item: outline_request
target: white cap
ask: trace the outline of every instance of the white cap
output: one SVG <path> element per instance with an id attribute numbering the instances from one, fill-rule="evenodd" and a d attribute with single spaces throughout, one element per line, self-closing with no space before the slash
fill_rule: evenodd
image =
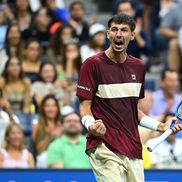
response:
<path id="1" fill-rule="evenodd" d="M 67 106 L 63 106 L 61 109 L 61 113 L 62 117 L 68 116 L 67 115 L 75 112 L 75 110 L 73 109 L 74 108 L 69 105 L 65 105 Z"/>
<path id="2" fill-rule="evenodd" d="M 105 32 L 106 29 L 104 25 L 99 23 L 94 23 L 96 24 L 91 25 L 89 29 L 89 35 L 92 36 L 99 32 Z"/>

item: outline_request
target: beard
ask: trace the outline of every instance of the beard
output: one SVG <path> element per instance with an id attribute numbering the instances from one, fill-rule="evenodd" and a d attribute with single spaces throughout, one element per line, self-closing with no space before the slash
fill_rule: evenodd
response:
<path id="1" fill-rule="evenodd" d="M 64 134 L 70 138 L 74 138 L 80 134 L 80 131 L 64 131 Z"/>

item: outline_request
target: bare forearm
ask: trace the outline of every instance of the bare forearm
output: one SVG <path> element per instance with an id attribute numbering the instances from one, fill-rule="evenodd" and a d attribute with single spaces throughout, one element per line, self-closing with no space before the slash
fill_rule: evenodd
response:
<path id="1" fill-rule="evenodd" d="M 72 77 L 74 73 L 74 69 L 73 65 L 72 60 L 68 60 L 67 64 L 66 65 L 66 78 L 71 78 Z"/>
<path id="2" fill-rule="evenodd" d="M 178 36 L 178 32 L 172 30 L 167 28 L 161 28 L 160 31 L 161 35 L 162 35 L 167 38 L 177 38 Z"/>
<path id="3" fill-rule="evenodd" d="M 91 115 L 92 116 L 93 115 L 91 111 L 91 101 L 87 100 L 82 100 L 80 97 L 80 114 L 82 118 L 84 115 Z"/>
<path id="4" fill-rule="evenodd" d="M 135 37 L 137 43 L 140 48 L 146 47 L 145 46 L 145 40 L 139 35 Z"/>

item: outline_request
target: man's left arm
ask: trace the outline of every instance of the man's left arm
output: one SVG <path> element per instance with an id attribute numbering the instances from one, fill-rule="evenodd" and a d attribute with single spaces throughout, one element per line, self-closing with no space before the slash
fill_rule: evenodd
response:
<path id="1" fill-rule="evenodd" d="M 175 124 L 172 129 L 173 131 L 173 133 L 177 133 L 178 131 L 182 130 L 182 124 L 177 123 L 179 122 L 177 118 L 176 117 L 172 117 L 167 120 L 166 121 L 165 123 L 159 122 L 159 121 L 152 118 L 146 115 L 139 109 L 138 110 L 138 115 L 139 125 L 143 126 L 144 127 L 155 131 L 164 132 L 168 129 L 169 129 L 172 122 L 175 121 Z"/>

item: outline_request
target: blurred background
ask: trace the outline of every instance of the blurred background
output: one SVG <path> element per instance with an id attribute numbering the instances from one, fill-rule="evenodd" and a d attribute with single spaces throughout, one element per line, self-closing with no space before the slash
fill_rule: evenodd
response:
<path id="1" fill-rule="evenodd" d="M 0 146 L 0 168 L 33 168 L 84 169 L 90 169 L 89 161 L 84 151 L 86 143 L 86 131 L 80 122 L 78 99 L 75 94 L 80 67 L 82 62 L 89 57 L 108 48 L 109 44 L 106 38 L 107 22 L 110 17 L 115 14 L 124 13 L 135 18 L 136 22 L 136 38 L 129 43 L 127 53 L 144 60 L 147 72 L 145 83 L 146 90 L 145 97 L 139 104 L 144 113 L 164 123 L 166 118 L 174 115 L 176 107 L 181 99 L 182 67 L 182 0 L 176 0 L 82 0 L 78 1 L 70 0 L 1 0 L 0 7 Z M 144 169 L 182 169 L 182 132 L 167 138 L 154 152 L 150 153 L 146 150 L 146 145 L 154 142 L 160 133 L 147 130 L 139 127 L 143 148 Z"/>

